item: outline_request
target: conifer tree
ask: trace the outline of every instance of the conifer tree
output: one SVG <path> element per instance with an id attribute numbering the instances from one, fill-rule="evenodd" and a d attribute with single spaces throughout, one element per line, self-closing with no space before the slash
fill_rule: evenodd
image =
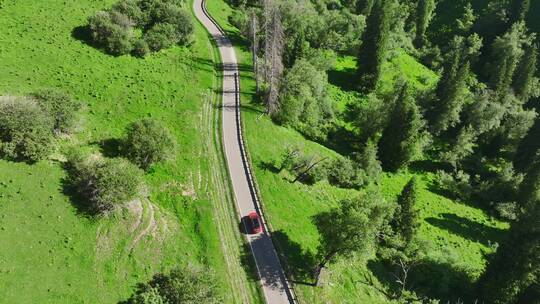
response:
<path id="1" fill-rule="evenodd" d="M 390 27 L 391 11 L 391 5 L 388 0 L 374 0 L 373 6 L 371 12 L 366 21 L 366 28 L 362 37 L 362 43 L 358 57 L 358 70 L 360 81 L 359 86 L 361 91 L 368 93 L 375 89 L 381 74 L 381 68 L 387 52 L 389 31 Z"/>
<path id="2" fill-rule="evenodd" d="M 528 102 L 529 98 L 534 96 L 536 92 L 533 91 L 538 84 L 538 80 L 535 76 L 537 69 L 538 47 L 534 44 L 529 46 L 525 49 L 525 53 L 522 58 L 516 71 L 513 81 L 513 88 L 516 95 L 523 103 Z"/>
<path id="3" fill-rule="evenodd" d="M 436 95 L 436 100 L 429 111 L 427 116 L 430 122 L 430 126 L 433 133 L 438 134 L 444 131 L 458 123 L 460 118 L 460 113 L 466 100 L 466 91 L 467 81 L 470 71 L 470 62 L 477 54 L 482 45 L 481 39 L 475 34 L 467 38 L 456 36 L 451 43 L 450 50 L 446 59 L 442 77 L 438 83 L 435 93 Z"/>
<path id="4" fill-rule="evenodd" d="M 526 291 L 528 287 L 532 286 L 540 277 L 540 202 L 536 200 L 528 204 L 525 212 L 518 221 L 512 224 L 506 240 L 498 249 L 495 255 L 489 262 L 485 272 L 479 282 L 482 295 L 482 299 L 485 303 L 504 304 L 509 304 L 516 303 L 519 295 Z"/>
<path id="5" fill-rule="evenodd" d="M 433 17 L 436 5 L 434 0 L 419 0 L 417 5 L 416 14 L 416 35 L 414 40 L 416 48 L 422 48 L 426 43 L 426 39 L 425 35 L 430 22 Z"/>
<path id="6" fill-rule="evenodd" d="M 518 22 L 513 25 L 510 30 L 503 35 L 496 38 L 491 47 L 491 61 L 486 67 L 485 73 L 489 79 L 489 83 L 492 88 L 500 98 L 509 92 L 507 92 L 513 81 L 514 74 L 522 57 L 524 52 L 522 47 L 528 38 L 526 34 L 526 28 L 524 22 Z"/>
<path id="7" fill-rule="evenodd" d="M 512 0 L 510 4 L 510 21 L 513 22 L 524 21 L 527 16 L 530 6 L 530 0 Z"/>
<path id="8" fill-rule="evenodd" d="M 412 240 L 419 226 L 419 211 L 415 208 L 417 197 L 417 182 L 415 177 L 412 177 L 405 186 L 398 198 L 398 207 L 394 216 L 393 226 L 394 230 L 406 244 L 409 244 Z"/>
<path id="9" fill-rule="evenodd" d="M 401 168 L 406 166 L 418 152 L 421 138 L 421 130 L 424 125 L 421 115 L 418 108 L 410 94 L 406 85 L 402 85 L 399 89 L 396 100 L 390 115 L 388 123 L 383 132 L 378 146 L 380 158 L 384 169 L 390 171 L 396 171 Z"/>
<path id="10" fill-rule="evenodd" d="M 513 160 L 514 168 L 521 172 L 525 172 L 533 161 L 540 148 L 540 141 L 538 140 L 540 137 L 540 119 L 538 117 L 533 126 L 529 130 L 524 138 L 520 142 Z"/>

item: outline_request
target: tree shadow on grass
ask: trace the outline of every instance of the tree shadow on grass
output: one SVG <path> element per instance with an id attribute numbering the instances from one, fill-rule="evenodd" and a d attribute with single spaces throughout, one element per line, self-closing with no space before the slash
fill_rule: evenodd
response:
<path id="1" fill-rule="evenodd" d="M 78 191 L 77 187 L 73 182 L 69 172 L 69 168 L 66 164 L 64 169 L 68 172 L 67 176 L 61 179 L 61 189 L 63 194 L 69 198 L 70 202 L 74 207 L 78 216 L 81 216 L 86 218 L 93 219 L 100 214 L 99 210 L 98 210 Z"/>
<path id="2" fill-rule="evenodd" d="M 442 218 L 443 219 L 431 217 L 424 219 L 430 224 L 436 227 L 447 230 L 452 233 L 475 242 L 479 242 L 487 246 L 491 245 L 496 242 L 500 242 L 504 235 L 504 230 L 499 228 L 490 227 L 483 224 L 472 221 L 469 219 L 458 216 L 454 214 L 446 213 L 441 214 Z"/>
<path id="3" fill-rule="evenodd" d="M 341 71 L 333 70 L 328 71 L 328 79 L 330 83 L 340 88 L 345 91 L 356 91 L 354 79 L 357 77 L 356 70 L 352 68 L 347 68 Z"/>
<path id="4" fill-rule="evenodd" d="M 282 257 L 285 261 L 284 266 L 286 269 L 286 273 L 290 274 L 295 284 L 309 285 L 312 286 L 313 276 L 313 272 L 316 262 L 316 257 L 312 252 L 304 250 L 300 244 L 291 240 L 286 233 L 281 230 L 277 230 L 272 233 L 272 238 L 278 243 L 281 254 L 282 252 Z"/>
<path id="5" fill-rule="evenodd" d="M 418 160 L 420 161 L 415 161 L 410 163 L 409 168 L 410 171 L 414 173 L 418 173 L 429 172 L 434 173 L 438 171 L 439 170 L 447 171 L 447 172 L 452 170 L 452 166 L 446 163 L 430 160 Z"/>
<path id="6" fill-rule="evenodd" d="M 98 141 L 90 143 L 90 144 L 98 146 L 102 155 L 109 158 L 119 157 L 122 153 L 121 148 L 122 150 L 122 140 L 117 138 L 109 138 Z"/>
<path id="7" fill-rule="evenodd" d="M 407 282 L 406 289 L 415 292 L 419 299 L 418 300 L 427 298 L 432 299 L 439 299 L 443 303 L 457 303 L 458 300 L 465 300 L 466 304 L 473 296 L 473 291 L 474 287 L 471 279 L 465 271 L 458 269 L 449 263 L 429 260 L 425 260 L 410 270 Z M 396 279 L 393 274 L 396 270 L 388 262 L 377 260 L 370 260 L 367 265 L 368 268 L 375 276 L 386 288 L 386 290 L 379 290 L 389 298 L 394 299 L 398 298 L 401 291 L 401 286 L 396 283 Z"/>
<path id="8" fill-rule="evenodd" d="M 276 166 L 274 162 L 270 161 L 260 161 L 257 166 L 261 169 L 265 171 L 268 171 L 272 173 L 277 174 L 281 172 L 281 169 Z"/>

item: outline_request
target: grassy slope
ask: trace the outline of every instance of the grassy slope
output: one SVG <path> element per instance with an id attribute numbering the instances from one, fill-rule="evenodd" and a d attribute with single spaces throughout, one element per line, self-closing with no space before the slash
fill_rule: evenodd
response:
<path id="1" fill-rule="evenodd" d="M 24 94 L 40 88 L 58 87 L 85 103 L 78 132 L 68 139 L 61 142 L 61 146 L 94 144 L 94 149 L 98 149 L 96 142 L 120 137 L 126 124 L 143 117 L 153 117 L 162 121 L 172 130 L 178 142 L 179 151 L 173 160 L 158 166 L 147 176 L 151 200 L 156 206 L 156 218 L 168 221 L 158 227 L 164 231 L 156 238 L 144 238 L 129 252 L 134 237 L 125 228 L 136 220 L 126 211 L 111 218 L 94 221 L 79 215 L 76 207 L 63 192 L 62 182 L 64 175 L 59 162 L 45 161 L 32 165 L 0 161 L 0 277 L 1 303 L 62 303 L 109 303 L 123 299 L 131 293 L 135 284 L 146 280 L 156 272 L 165 270 L 179 263 L 200 262 L 209 264 L 217 273 L 217 282 L 227 302 L 238 302 L 238 290 L 231 286 L 212 215 L 211 193 L 214 186 L 208 159 L 215 151 L 205 148 L 211 146 L 210 138 L 203 136 L 204 130 L 213 127 L 213 80 L 212 48 L 202 27 L 197 24 L 195 43 L 189 49 L 176 47 L 150 56 L 143 61 L 129 56 L 111 57 L 73 37 L 74 29 L 85 24 L 87 16 L 100 9 L 110 6 L 115 1 L 22 1 L 8 0 L 0 3 L 0 94 Z M 142 224 L 149 222 L 149 211 L 147 203 L 143 211 Z M 249 297 L 256 291 L 252 285 Z"/>

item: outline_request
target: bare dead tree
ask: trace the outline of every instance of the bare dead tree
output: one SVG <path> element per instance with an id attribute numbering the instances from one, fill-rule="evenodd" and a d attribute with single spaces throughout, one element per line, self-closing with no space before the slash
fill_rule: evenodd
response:
<path id="1" fill-rule="evenodd" d="M 265 29 L 265 73 L 264 71 L 265 80 L 269 87 L 266 102 L 266 112 L 271 115 L 277 112 L 279 108 L 279 87 L 284 68 L 283 65 L 282 60 L 284 44 L 284 30 L 281 21 L 281 13 L 278 5 L 273 0 L 264 0 L 264 7 Z"/>
<path id="2" fill-rule="evenodd" d="M 249 33 L 248 34 L 250 38 L 251 42 L 251 46 L 253 66 L 253 70 L 256 83 L 256 91 L 258 95 L 260 92 L 260 73 L 258 53 L 259 51 L 258 28 L 258 18 L 256 13 L 253 10 L 250 14 L 249 29 Z"/>

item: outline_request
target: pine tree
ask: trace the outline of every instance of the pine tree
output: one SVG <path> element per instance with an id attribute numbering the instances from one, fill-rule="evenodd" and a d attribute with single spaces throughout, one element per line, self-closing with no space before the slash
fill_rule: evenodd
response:
<path id="1" fill-rule="evenodd" d="M 504 304 L 509 304 L 516 303 L 518 296 L 524 292 L 540 278 L 540 202 L 536 200 L 528 204 L 526 211 L 516 223 L 512 224 L 506 240 L 498 249 L 495 255 L 489 262 L 485 272 L 479 282 L 482 295 L 482 299 L 485 303 Z"/>
<path id="2" fill-rule="evenodd" d="M 391 11 L 391 4 L 386 0 L 374 0 L 373 6 L 371 12 L 366 21 L 366 28 L 362 37 L 362 45 L 359 52 L 358 59 L 358 71 L 360 80 L 359 87 L 363 92 L 368 93 L 375 89 L 381 74 L 381 68 L 387 52 L 389 31 L 390 27 Z"/>
<path id="3" fill-rule="evenodd" d="M 540 141 L 538 140 L 540 137 L 540 118 L 537 117 L 533 126 L 529 130 L 526 135 L 520 142 L 517 149 L 513 162 L 514 166 L 517 170 L 521 172 L 525 172 L 533 161 L 536 155 L 540 150 Z"/>
<path id="4" fill-rule="evenodd" d="M 418 152 L 421 136 L 421 130 L 424 125 L 418 108 L 410 94 L 406 85 L 402 85 L 399 90 L 398 96 L 390 115 L 388 123 L 383 132 L 378 146 L 380 158 L 384 169 L 390 171 L 395 171 L 407 165 Z"/>
<path id="5" fill-rule="evenodd" d="M 442 77 L 438 83 L 435 93 L 437 99 L 429 111 L 427 116 L 430 122 L 430 126 L 433 133 L 438 134 L 444 131 L 458 123 L 460 119 L 460 115 L 467 96 L 466 86 L 470 71 L 470 62 L 477 54 L 482 45 L 481 39 L 475 34 L 466 39 L 458 36 L 453 39 L 445 64 Z"/>
<path id="6" fill-rule="evenodd" d="M 496 38 L 491 47 L 491 61 L 486 67 L 485 72 L 489 79 L 489 83 L 492 89 L 496 92 L 499 97 L 503 96 L 508 93 L 508 91 L 513 81 L 514 74 L 518 66 L 518 64 L 524 52 L 522 47 L 528 38 L 526 34 L 526 28 L 524 22 L 518 22 L 513 25 L 510 30 L 503 35 Z"/>
<path id="7" fill-rule="evenodd" d="M 529 46 L 525 49 L 525 53 L 522 58 L 516 71 L 513 81 L 513 85 L 514 91 L 517 97 L 524 103 L 528 101 L 531 96 L 532 98 L 535 94 L 533 91 L 534 87 L 538 85 L 538 80 L 535 76 L 537 69 L 538 47 L 534 44 Z"/>
<path id="8" fill-rule="evenodd" d="M 530 6 L 530 0 L 512 0 L 510 4 L 510 21 L 513 22 L 524 21 L 527 16 Z"/>
<path id="9" fill-rule="evenodd" d="M 433 17 L 436 5 L 435 0 L 419 0 L 418 3 L 416 13 L 416 34 L 414 42 L 417 48 L 422 48 L 426 43 L 426 39 L 425 35 L 430 22 Z"/>
<path id="10" fill-rule="evenodd" d="M 405 186 L 398 198 L 398 208 L 394 216 L 393 225 L 394 230 L 406 244 L 410 243 L 415 235 L 419 225 L 419 212 L 415 207 L 417 199 L 417 182 L 415 177 L 412 177 Z"/>

